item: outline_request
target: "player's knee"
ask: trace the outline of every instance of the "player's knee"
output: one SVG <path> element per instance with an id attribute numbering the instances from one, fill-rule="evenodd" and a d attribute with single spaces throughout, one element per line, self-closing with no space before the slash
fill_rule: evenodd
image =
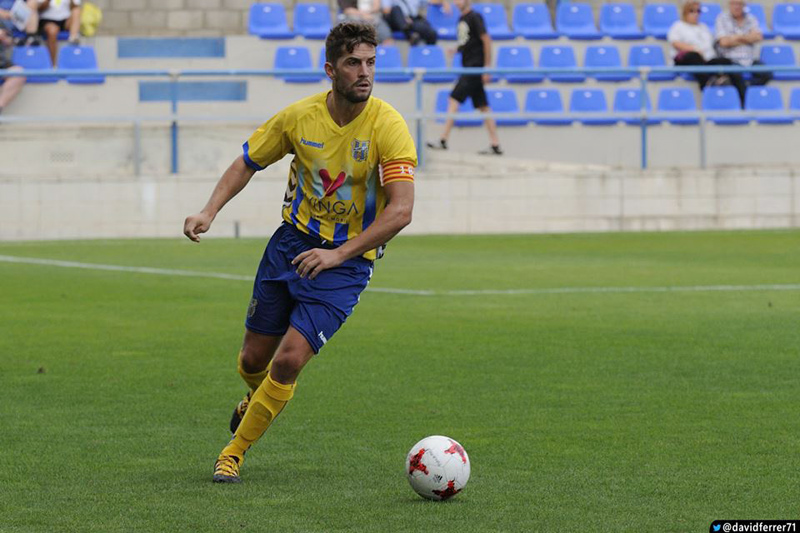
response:
<path id="1" fill-rule="evenodd" d="M 273 378 L 282 383 L 293 383 L 296 379 L 306 362 L 306 358 L 299 352 L 286 351 L 276 354 L 273 362 L 271 371 Z"/>
<path id="2" fill-rule="evenodd" d="M 245 345 L 242 349 L 240 359 L 242 368 L 245 372 L 250 374 L 259 372 L 265 369 L 269 361 L 268 357 L 251 346 Z"/>

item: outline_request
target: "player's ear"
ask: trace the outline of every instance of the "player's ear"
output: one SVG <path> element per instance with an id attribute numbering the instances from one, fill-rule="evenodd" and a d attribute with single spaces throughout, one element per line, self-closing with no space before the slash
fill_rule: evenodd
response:
<path id="1" fill-rule="evenodd" d="M 335 75 L 335 71 L 333 66 L 330 62 L 326 62 L 324 66 L 325 72 L 327 76 L 331 79 L 334 79 Z"/>

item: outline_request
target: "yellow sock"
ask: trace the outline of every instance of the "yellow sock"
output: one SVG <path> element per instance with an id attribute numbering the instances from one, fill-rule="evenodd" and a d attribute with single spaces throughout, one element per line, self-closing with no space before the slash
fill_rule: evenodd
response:
<path id="1" fill-rule="evenodd" d="M 221 453 L 225 455 L 235 455 L 241 458 L 253 443 L 259 439 L 293 396 L 296 384 L 287 385 L 276 382 L 268 375 L 251 397 L 249 406 L 233 438 Z"/>
<path id="2" fill-rule="evenodd" d="M 240 375 L 252 392 L 256 391 L 270 371 L 271 360 L 265 370 L 251 374 L 244 371 L 242 364 L 242 352 L 240 351 L 238 359 L 238 371 Z"/>

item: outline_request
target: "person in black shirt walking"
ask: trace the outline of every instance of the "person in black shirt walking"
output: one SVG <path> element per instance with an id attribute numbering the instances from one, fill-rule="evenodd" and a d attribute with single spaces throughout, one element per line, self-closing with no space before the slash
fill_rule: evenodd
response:
<path id="1" fill-rule="evenodd" d="M 491 39 L 486 30 L 484 21 L 481 14 L 472 10 L 470 4 L 470 0 L 454 0 L 454 4 L 461 10 L 461 15 L 458 25 L 458 50 L 462 55 L 462 67 L 491 67 Z M 465 101 L 467 97 L 471 98 L 474 107 L 483 113 L 490 112 L 484 85 L 490 81 L 491 76 L 487 74 L 481 75 L 461 75 L 450 95 L 448 103 L 448 113 L 452 114 L 457 112 L 459 105 Z M 488 132 L 491 144 L 490 148 L 479 153 L 487 155 L 502 155 L 495 120 L 487 117 L 484 122 Z M 439 143 L 427 143 L 428 148 L 444 150 L 448 148 L 447 141 L 454 123 L 454 119 L 447 119 Z"/>

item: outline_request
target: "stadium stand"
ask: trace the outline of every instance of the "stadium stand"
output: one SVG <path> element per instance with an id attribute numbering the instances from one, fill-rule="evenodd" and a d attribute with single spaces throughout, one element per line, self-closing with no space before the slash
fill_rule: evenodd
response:
<path id="1" fill-rule="evenodd" d="M 513 31 L 518 35 L 527 39 L 549 40 L 558 38 L 558 34 L 554 31 L 548 8 L 544 3 L 519 3 L 514 6 L 512 19 Z"/>
<path id="2" fill-rule="evenodd" d="M 800 39 L 800 3 L 779 3 L 774 5 L 773 12 L 773 28 L 775 33 L 780 35 L 787 39 Z"/>
<path id="3" fill-rule="evenodd" d="M 622 67 L 619 51 L 616 46 L 610 46 L 601 45 L 597 46 L 588 46 L 585 51 L 584 66 L 586 67 L 601 68 L 599 67 L 610 68 Z M 603 81 L 618 82 L 631 80 L 632 75 L 621 72 L 619 73 L 599 73 L 591 74 L 592 77 L 598 81 Z"/>
<path id="4" fill-rule="evenodd" d="M 534 64 L 533 57 L 530 48 L 526 46 L 499 46 L 497 52 L 496 66 L 499 68 L 533 68 Z M 515 84 L 539 83 L 544 80 L 544 76 L 535 74 L 508 74 L 503 76 L 509 84 Z"/>
<path id="5" fill-rule="evenodd" d="M 602 5 L 600 9 L 600 31 L 605 35 L 614 39 L 631 40 L 637 40 L 645 38 L 644 32 L 640 29 L 636 19 L 636 12 L 633 4 L 616 3 Z"/>
<path id="6" fill-rule="evenodd" d="M 476 3 L 471 8 L 482 15 L 488 33 L 493 40 L 512 40 L 517 36 L 510 30 L 504 6 L 497 3 Z"/>
<path id="7" fill-rule="evenodd" d="M 796 120 L 800 120 L 800 88 L 793 88 L 790 94 L 789 103 L 789 107 L 790 115 Z"/>
<path id="8" fill-rule="evenodd" d="M 749 117 L 741 113 L 741 103 L 738 93 L 734 87 L 730 86 L 724 86 L 720 87 L 705 87 L 702 93 L 702 109 L 708 113 L 707 116 L 708 120 L 716 124 L 723 125 L 742 125 L 746 124 L 750 121 Z"/>
<path id="9" fill-rule="evenodd" d="M 456 40 L 457 36 L 457 26 L 460 15 L 460 11 L 455 6 L 451 4 L 450 14 L 446 14 L 438 3 L 429 5 L 426 13 L 426 17 L 430 24 L 436 31 L 438 38 L 442 40 Z"/>
<path id="10" fill-rule="evenodd" d="M 447 112 L 450 89 L 443 89 L 438 91 L 436 100 L 435 111 L 438 114 L 446 114 Z M 482 125 L 484 119 L 478 118 L 464 118 L 460 119 L 456 119 L 454 123 L 455 127 L 474 127 Z M 477 112 L 472 103 L 471 99 L 467 99 L 464 103 L 460 104 L 456 113 L 469 113 L 477 115 Z M 446 119 L 442 118 L 436 121 L 443 124 Z"/>
<path id="11" fill-rule="evenodd" d="M 591 4 L 579 2 L 571 3 L 567 2 L 558 4 L 556 15 L 556 27 L 557 31 L 571 39 L 582 40 L 593 40 L 602 38 L 602 34 L 598 31 L 594 21 L 594 16 Z"/>
<path id="12" fill-rule="evenodd" d="M 398 83 L 404 83 L 411 80 L 412 76 L 408 74 L 396 73 L 380 73 L 385 69 L 392 69 L 403 68 L 402 57 L 399 50 L 396 46 L 389 46 L 379 45 L 376 51 L 376 72 L 375 79 L 377 82 Z"/>
<path id="13" fill-rule="evenodd" d="M 428 69 L 441 68 L 447 68 L 444 51 L 439 45 L 423 45 L 409 48 L 408 63 L 408 68 L 424 68 Z M 455 81 L 456 76 L 452 74 L 444 74 L 426 73 L 423 77 L 423 81 L 429 83 L 449 83 Z"/>
<path id="14" fill-rule="evenodd" d="M 752 3 L 744 6 L 744 12 L 753 15 L 759 23 L 762 34 L 765 40 L 770 40 L 775 38 L 775 34 L 769 27 L 767 23 L 764 8 L 761 4 Z"/>
<path id="15" fill-rule="evenodd" d="M 675 115 L 673 113 L 681 113 L 696 112 L 697 108 L 694 93 L 691 89 L 683 87 L 675 87 L 673 88 L 663 88 L 659 91 L 658 100 L 658 112 L 663 114 L 663 119 L 671 124 L 680 125 L 694 125 L 699 123 L 698 117 Z"/>
<path id="16" fill-rule="evenodd" d="M 57 63 L 57 68 L 68 70 L 98 70 L 98 65 L 95 50 L 89 46 L 77 46 L 72 45 L 62 47 L 59 51 Z M 80 84 L 99 84 L 105 82 L 105 77 L 100 75 L 95 76 L 66 76 L 67 83 Z"/>
<path id="17" fill-rule="evenodd" d="M 490 108 L 492 112 L 501 113 L 519 113 L 519 107 L 515 91 L 508 89 L 495 89 L 487 89 L 486 93 Z M 527 120 L 518 118 L 497 118 L 496 122 L 498 126 L 525 126 L 528 122 Z"/>
<path id="18" fill-rule="evenodd" d="M 719 15 L 722 11 L 722 8 L 720 4 L 712 3 L 702 3 L 700 7 L 700 13 L 699 22 L 705 24 L 714 32 L 716 20 Z"/>
<path id="19" fill-rule="evenodd" d="M 276 49 L 274 63 L 274 68 L 279 69 L 299 70 L 308 69 L 312 69 L 313 65 L 310 52 L 308 48 L 301 46 L 281 46 Z M 286 83 L 316 83 L 322 79 L 322 75 L 306 74 L 289 74 L 280 76 Z"/>
<path id="20" fill-rule="evenodd" d="M 628 66 L 633 67 L 662 67 L 666 66 L 666 62 L 664 52 L 660 46 L 654 45 L 634 45 L 629 49 Z M 652 72 L 648 74 L 647 79 L 651 81 L 671 81 L 676 78 L 676 74 L 669 72 Z"/>
<path id="21" fill-rule="evenodd" d="M 541 47 L 539 62 L 541 68 L 576 68 L 577 66 L 574 50 L 571 46 L 563 46 L 547 45 Z M 563 74 L 557 73 L 552 73 L 547 75 L 550 81 L 560 83 L 580 83 L 586 80 L 585 74 L 575 73 L 567 73 Z"/>
<path id="22" fill-rule="evenodd" d="M 589 114 L 593 113 L 607 115 L 608 109 L 604 91 L 601 89 L 577 88 L 572 91 L 570 98 L 570 112 L 574 113 Z M 617 118 L 606 116 L 601 117 L 582 117 L 577 120 L 582 124 L 592 126 L 597 126 L 612 125 L 617 122 Z"/>
<path id="23" fill-rule="evenodd" d="M 331 15 L 330 10 L 327 4 L 319 3 L 296 3 L 294 10 L 294 29 L 297 34 L 309 39 L 325 39 L 331 27 Z"/>
<path id="24" fill-rule="evenodd" d="M 565 117 L 560 91 L 553 89 L 532 89 L 526 94 L 525 107 L 525 112 L 532 113 L 552 114 L 554 118 L 546 117 L 533 119 L 534 124 L 545 126 L 566 126 L 572 124 L 572 119 Z"/>
<path id="25" fill-rule="evenodd" d="M 746 92 L 745 107 L 745 111 L 752 111 L 756 113 L 755 118 L 756 122 L 762 124 L 793 124 L 793 119 L 786 113 L 780 91 L 777 87 L 749 87 Z"/>
<path id="26" fill-rule="evenodd" d="M 620 114 L 624 113 L 628 114 L 641 111 L 642 107 L 642 91 L 638 88 L 620 88 L 616 90 L 614 97 L 613 111 Z M 618 119 L 625 124 L 637 126 L 641 125 L 642 119 L 637 117 L 627 116 L 622 116 Z M 652 107 L 649 96 L 646 92 L 645 95 L 645 107 L 649 114 L 652 110 Z M 648 114 L 647 125 L 655 125 L 660 123 L 660 120 Z"/>
<path id="27" fill-rule="evenodd" d="M 766 45 L 761 47 L 760 57 L 760 61 L 766 65 L 771 66 L 796 66 L 795 54 L 791 45 Z M 773 76 L 775 80 L 800 80 L 800 72 L 784 72 L 776 71 Z"/>
<path id="28" fill-rule="evenodd" d="M 643 9 L 643 28 L 646 35 L 651 36 L 658 39 L 665 40 L 669 29 L 675 21 L 679 19 L 677 6 L 673 4 L 659 3 L 647 3 Z"/>
<path id="29" fill-rule="evenodd" d="M 12 53 L 12 62 L 26 70 L 52 70 L 52 62 L 46 47 L 40 46 L 27 46 L 25 47 L 15 47 Z M 28 78 L 26 83 L 33 84 L 39 84 L 54 83 L 58 81 L 57 77 L 36 76 Z"/>
<path id="30" fill-rule="evenodd" d="M 266 3 L 256 2 L 250 6 L 248 22 L 248 30 L 250 34 L 258 36 L 265 39 L 294 39 L 295 33 L 289 29 L 286 14 L 283 4 L 278 3 Z"/>

